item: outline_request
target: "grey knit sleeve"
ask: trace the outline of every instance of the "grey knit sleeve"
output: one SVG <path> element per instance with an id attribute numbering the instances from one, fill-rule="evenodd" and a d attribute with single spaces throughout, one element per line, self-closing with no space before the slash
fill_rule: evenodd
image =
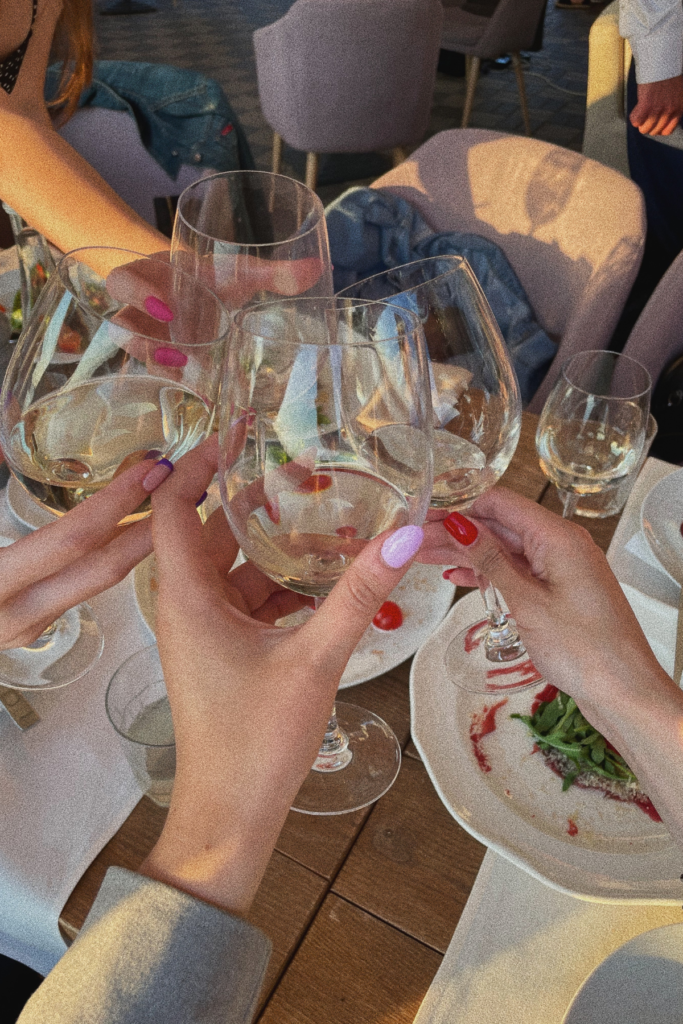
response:
<path id="1" fill-rule="evenodd" d="M 19 1018 L 18 1024 L 176 1024 L 247 1024 L 252 1018 L 271 950 L 270 942 L 259 930 L 244 921 L 169 886 L 121 868 L 110 868 L 78 938 L 30 999 Z"/>

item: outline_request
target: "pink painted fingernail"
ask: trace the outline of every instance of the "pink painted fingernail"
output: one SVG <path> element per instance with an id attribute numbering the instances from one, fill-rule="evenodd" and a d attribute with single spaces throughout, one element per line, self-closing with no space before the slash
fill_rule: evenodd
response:
<path id="1" fill-rule="evenodd" d="M 400 568 L 404 565 L 414 556 L 421 546 L 424 535 L 423 531 L 419 526 L 410 525 L 398 529 L 385 540 L 382 546 L 381 553 L 384 562 L 390 567 L 394 569 Z"/>
<path id="2" fill-rule="evenodd" d="M 184 367 L 188 361 L 188 357 L 182 352 L 176 349 L 166 346 L 161 346 L 155 350 L 153 356 L 154 360 L 157 364 L 174 367 Z"/>
<path id="3" fill-rule="evenodd" d="M 173 471 L 174 467 L 171 461 L 165 458 L 161 458 L 154 466 L 142 481 L 143 488 L 149 493 L 156 489 L 160 484 L 164 482 Z"/>
<path id="4" fill-rule="evenodd" d="M 146 297 L 143 304 L 147 312 L 156 319 L 163 322 L 170 322 L 174 320 L 174 315 L 170 308 L 161 300 L 155 296 L 150 295 Z"/>

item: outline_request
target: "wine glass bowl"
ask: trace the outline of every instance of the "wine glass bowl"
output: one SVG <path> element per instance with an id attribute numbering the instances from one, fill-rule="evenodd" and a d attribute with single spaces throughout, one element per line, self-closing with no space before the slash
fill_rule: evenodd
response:
<path id="1" fill-rule="evenodd" d="M 216 295 L 166 261 L 122 250 L 89 248 L 66 255 L 53 274 L 19 340 L 5 377 L 0 400 L 0 442 L 10 468 L 31 497 L 52 513 L 60 516 L 105 486 L 120 473 L 148 455 L 176 460 L 200 442 L 211 431 L 220 381 L 221 363 L 229 317 Z M 149 500 L 123 521 L 131 522 L 150 514 Z"/>

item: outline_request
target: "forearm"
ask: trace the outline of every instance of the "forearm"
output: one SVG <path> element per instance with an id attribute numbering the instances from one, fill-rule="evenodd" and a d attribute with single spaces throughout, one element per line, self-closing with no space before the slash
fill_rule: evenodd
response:
<path id="1" fill-rule="evenodd" d="M 0 136 L 3 142 L 0 152 L 0 196 L 30 223 L 64 253 L 83 246 L 114 246 L 147 254 L 169 248 L 168 240 L 126 205 L 85 160 L 71 148 L 51 126 L 23 114 L 2 110 L 0 114 Z"/>
<path id="2" fill-rule="evenodd" d="M 639 84 L 663 81 L 678 76 L 683 72 L 683 9 L 680 0 L 620 0 L 619 17 L 619 32 L 630 43 L 636 64 L 636 79 Z"/>

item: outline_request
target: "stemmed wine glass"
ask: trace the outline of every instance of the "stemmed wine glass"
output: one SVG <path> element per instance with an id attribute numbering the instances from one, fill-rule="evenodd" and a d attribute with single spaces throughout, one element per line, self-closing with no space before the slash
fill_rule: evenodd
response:
<path id="1" fill-rule="evenodd" d="M 202 178 L 185 189 L 179 198 L 173 232 L 171 253 L 173 262 L 195 275 L 215 291 L 231 311 L 278 296 L 330 296 L 333 292 L 328 238 L 323 206 L 315 192 L 291 178 L 262 171 L 229 171 Z"/>
<path id="2" fill-rule="evenodd" d="M 646 441 L 649 417 L 651 378 L 646 368 L 630 357 L 616 352 L 596 350 L 578 353 L 566 363 L 542 410 L 536 434 L 536 444 L 542 470 L 556 486 L 562 503 L 564 519 L 572 517 L 582 496 L 616 491 L 638 464 Z"/>
<path id="3" fill-rule="evenodd" d="M 178 458 L 205 438 L 212 428 L 229 315 L 217 297 L 197 280 L 171 266 L 169 262 L 114 248 L 79 249 L 64 257 L 46 285 L 17 343 L 0 392 L 0 445 L 12 473 L 33 501 L 59 517 L 108 484 L 116 475 L 145 458 Z M 62 685 L 81 674 L 86 651 L 95 657 L 93 635 L 102 636 L 87 605 L 81 605 L 61 615 L 32 646 L 0 655 L 0 672 L 4 685 L 45 686 L 43 662 L 50 662 L 50 678 Z M 149 498 L 122 522 L 132 522 L 151 514 Z"/>
<path id="4" fill-rule="evenodd" d="M 430 505 L 433 510 L 465 510 L 481 494 L 492 487 L 506 470 L 517 446 L 521 427 L 521 402 L 516 377 L 493 313 L 467 261 L 459 256 L 437 256 L 396 267 L 347 287 L 338 295 L 385 301 L 414 311 L 422 322 L 427 343 L 434 418 L 434 485 Z M 446 668 L 456 685 L 478 693 L 501 688 L 500 675 L 504 671 L 504 689 L 518 689 L 538 682 L 538 675 L 529 671 L 530 663 L 513 619 L 503 612 L 496 590 L 482 575 L 478 579 L 488 617 L 458 633 L 445 651 Z"/>
<path id="5" fill-rule="evenodd" d="M 267 575 L 288 588 L 322 600 L 367 542 L 381 533 L 424 521 L 432 485 L 432 416 L 424 336 L 417 317 L 399 307 L 331 298 L 310 298 L 260 304 L 237 314 L 231 330 L 221 398 L 219 479 L 224 510 L 241 550 Z M 354 811 L 378 799 L 392 784 L 400 766 L 400 748 L 394 734 L 380 718 L 353 705 L 336 704 L 319 755 L 293 806 L 313 815 Z"/>

